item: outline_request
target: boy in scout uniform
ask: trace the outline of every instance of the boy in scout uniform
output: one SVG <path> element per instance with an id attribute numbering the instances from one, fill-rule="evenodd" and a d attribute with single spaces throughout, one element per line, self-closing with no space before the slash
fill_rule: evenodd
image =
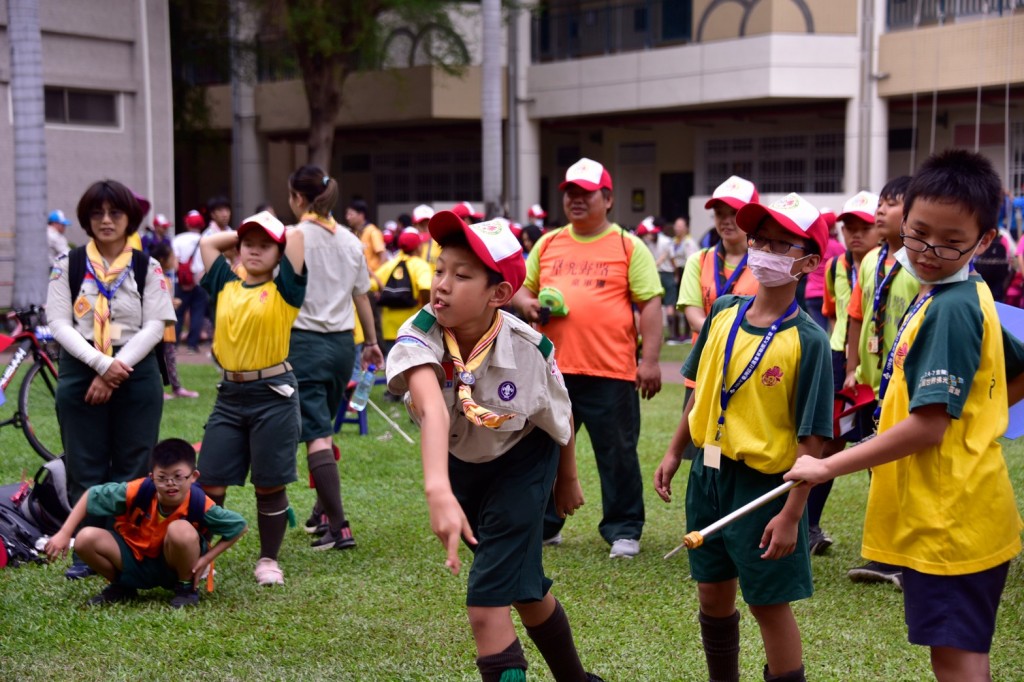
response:
<path id="1" fill-rule="evenodd" d="M 408 391 L 409 410 L 421 428 L 425 489 L 433 531 L 447 550 L 446 566 L 456 575 L 460 569 L 458 546 L 461 536 L 475 555 L 468 582 L 467 607 L 478 655 L 476 662 L 484 682 L 523 680 L 527 663 L 508 608 L 513 605 L 556 680 L 598 680 L 580 665 L 567 615 L 552 594 L 542 566 L 543 515 L 552 490 L 559 514 L 572 514 L 584 501 L 577 477 L 570 403 L 548 339 L 502 310 L 525 279 L 525 265 L 520 246 L 507 225 L 494 220 L 469 226 L 451 211 L 441 211 L 429 221 L 430 234 L 441 246 L 429 304 L 403 325 L 387 363 L 388 387 L 396 395 Z"/>

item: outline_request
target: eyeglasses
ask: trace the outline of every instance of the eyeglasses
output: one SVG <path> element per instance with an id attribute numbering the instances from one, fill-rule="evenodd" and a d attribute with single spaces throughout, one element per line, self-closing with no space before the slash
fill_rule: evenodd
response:
<path id="1" fill-rule="evenodd" d="M 760 250 L 768 246 L 771 252 L 778 255 L 785 255 L 792 249 L 797 249 L 801 251 L 806 251 L 806 248 L 786 241 L 765 238 L 758 235 L 751 235 L 748 239 L 748 246 Z"/>
<path id="2" fill-rule="evenodd" d="M 930 249 L 932 250 L 936 257 L 943 260 L 952 261 L 958 260 L 964 255 L 974 250 L 980 242 L 980 239 L 964 251 L 951 246 L 943 245 L 933 245 L 915 237 L 908 236 L 901 230 L 900 234 L 904 247 L 912 252 L 923 253 Z"/>
<path id="3" fill-rule="evenodd" d="M 113 222 L 119 220 L 125 216 L 125 212 L 119 209 L 114 208 L 106 211 L 99 209 L 90 211 L 89 216 L 91 221 L 102 221 L 105 215 L 108 215 Z"/>
<path id="4" fill-rule="evenodd" d="M 186 482 L 191 477 L 191 473 L 183 475 L 176 475 L 172 477 L 157 476 L 153 476 L 154 483 L 160 486 L 168 486 L 174 484 L 180 486 Z"/>

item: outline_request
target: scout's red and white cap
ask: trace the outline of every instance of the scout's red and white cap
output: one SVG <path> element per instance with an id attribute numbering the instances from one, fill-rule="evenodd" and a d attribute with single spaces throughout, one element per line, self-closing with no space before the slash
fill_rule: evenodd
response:
<path id="1" fill-rule="evenodd" d="M 239 240 L 252 229 L 260 228 L 274 241 L 283 245 L 286 241 L 285 226 L 273 215 L 267 211 L 263 211 L 245 219 L 237 230 Z"/>
<path id="2" fill-rule="evenodd" d="M 476 211 L 471 203 L 467 201 L 463 201 L 453 206 L 450 210 L 462 219 L 465 220 L 471 219 L 476 220 L 483 220 L 484 214 Z"/>
<path id="3" fill-rule="evenodd" d="M 648 216 L 642 221 L 638 225 L 635 231 L 638 236 L 644 236 L 648 234 L 657 234 L 661 232 L 661 229 L 654 224 L 654 220 L 652 216 Z"/>
<path id="4" fill-rule="evenodd" d="M 874 224 L 876 219 L 875 216 L 879 201 L 879 195 L 866 191 L 861 191 L 846 201 L 843 207 L 842 213 L 838 217 L 839 220 L 844 220 L 849 216 L 858 218 L 869 224 Z"/>
<path id="5" fill-rule="evenodd" d="M 412 220 L 414 224 L 418 223 L 422 221 L 431 219 L 435 214 L 434 210 L 429 205 L 422 204 L 413 209 L 412 216 Z"/>
<path id="6" fill-rule="evenodd" d="M 765 217 L 771 217 L 788 232 L 802 239 L 812 239 L 818 247 L 818 254 L 824 254 L 828 243 L 828 229 L 825 221 L 816 207 L 794 192 L 765 206 L 757 203 L 749 203 L 738 211 L 735 219 L 736 223 L 744 232 L 751 234 L 756 231 Z"/>
<path id="7" fill-rule="evenodd" d="M 422 243 L 420 232 L 415 227 L 410 227 L 402 230 L 398 237 L 397 244 L 398 248 L 408 254 L 416 252 L 420 247 Z"/>
<path id="8" fill-rule="evenodd" d="M 185 225 L 189 228 L 201 228 L 205 226 L 205 220 L 201 214 L 196 210 L 190 210 L 185 217 Z"/>
<path id="9" fill-rule="evenodd" d="M 441 241 L 448 235 L 459 230 L 464 233 L 471 248 L 486 266 L 501 274 L 503 278 L 516 291 L 520 288 L 526 277 L 525 261 L 522 255 L 522 246 L 509 227 L 507 220 L 493 220 L 469 225 L 451 211 L 440 211 L 431 218 L 429 225 L 429 233 L 435 241 Z"/>
<path id="10" fill-rule="evenodd" d="M 565 175 L 565 179 L 558 187 L 563 192 L 569 184 L 574 184 L 589 192 L 604 188 L 612 190 L 612 179 L 607 170 L 598 162 L 584 157 L 568 168 Z"/>
<path id="11" fill-rule="evenodd" d="M 547 217 L 547 213 L 540 204 L 532 204 L 528 210 L 528 218 L 535 219 L 543 219 Z"/>
<path id="12" fill-rule="evenodd" d="M 171 224 L 168 218 L 162 213 L 159 213 L 154 216 L 153 221 L 153 226 L 163 228 L 169 228 Z"/>
<path id="13" fill-rule="evenodd" d="M 716 188 L 712 196 L 705 204 L 705 209 L 713 209 L 716 204 L 723 203 L 738 211 L 747 204 L 759 202 L 759 195 L 754 184 L 748 180 L 734 175 L 729 178 Z"/>

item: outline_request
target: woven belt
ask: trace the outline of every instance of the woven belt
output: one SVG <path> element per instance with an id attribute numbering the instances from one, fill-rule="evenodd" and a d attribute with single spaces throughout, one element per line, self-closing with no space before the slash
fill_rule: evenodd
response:
<path id="1" fill-rule="evenodd" d="M 223 376 L 225 380 L 233 382 L 250 382 L 275 377 L 286 373 L 292 370 L 292 366 L 287 362 L 283 362 L 263 369 L 257 370 L 236 372 L 224 370 Z"/>

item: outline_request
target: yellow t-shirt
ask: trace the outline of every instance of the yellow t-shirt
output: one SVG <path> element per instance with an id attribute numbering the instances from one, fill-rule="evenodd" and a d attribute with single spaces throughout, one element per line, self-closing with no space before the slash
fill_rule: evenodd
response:
<path id="1" fill-rule="evenodd" d="M 386 263 L 375 271 L 375 280 L 371 280 L 371 289 L 375 291 L 379 289 L 377 282 L 385 286 L 400 262 L 404 261 L 412 283 L 412 294 L 419 301 L 421 292 L 430 291 L 433 275 L 433 267 L 418 256 L 410 256 L 401 252 L 397 257 Z M 384 340 L 392 341 L 397 338 L 398 330 L 407 319 L 419 311 L 422 304 L 418 303 L 410 308 L 395 308 L 381 305 L 381 329 Z"/>
<path id="2" fill-rule="evenodd" d="M 831 359 L 827 335 L 802 309 L 796 317 L 783 322 L 754 371 L 729 400 L 720 445 L 723 455 L 765 474 L 777 474 L 788 470 L 795 461 L 798 438 L 813 435 L 831 438 L 833 431 L 833 409 L 834 389 L 831 372 Z M 729 333 L 743 302 L 751 298 L 728 295 L 716 300 L 696 342 L 682 369 L 683 376 L 695 380 L 694 403 L 689 419 L 692 440 L 698 448 L 715 440 L 719 417 L 722 413 L 720 401 L 725 350 Z M 768 329 L 751 326 L 745 319 L 738 328 L 725 383 L 731 387 L 747 366 Z"/>
<path id="3" fill-rule="evenodd" d="M 266 368 L 283 362 L 288 357 L 291 329 L 305 297 L 306 277 L 295 273 L 288 257 L 282 258 L 277 278 L 256 286 L 247 285 L 235 275 L 224 257 L 219 256 L 200 283 L 208 291 L 215 306 L 215 332 L 212 349 L 219 363 L 226 371 L 248 371 Z"/>
<path id="4" fill-rule="evenodd" d="M 1022 525 L 999 439 L 1008 424 L 1007 379 L 1024 371 L 1024 345 L 1002 331 L 991 293 L 984 281 L 976 277 L 964 283 L 949 285 L 927 301 L 910 320 L 897 342 L 892 375 L 883 403 L 878 433 L 883 433 L 921 406 L 941 404 L 952 418 L 941 443 L 873 469 L 863 536 L 862 554 L 867 558 L 938 575 L 961 575 L 983 571 L 1009 560 L 1021 551 L 1020 533 Z"/>

